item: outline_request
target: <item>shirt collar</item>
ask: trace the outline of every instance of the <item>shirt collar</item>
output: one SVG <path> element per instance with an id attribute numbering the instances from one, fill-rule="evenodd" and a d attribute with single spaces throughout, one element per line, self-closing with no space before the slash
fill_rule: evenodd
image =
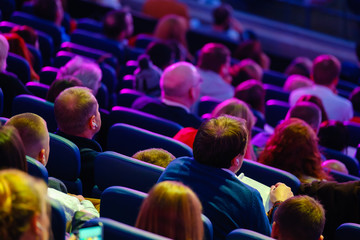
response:
<path id="1" fill-rule="evenodd" d="M 162 103 L 166 104 L 165 105 L 177 107 L 183 108 L 187 113 L 190 113 L 190 109 L 184 105 L 180 103 L 176 102 L 163 98 L 162 99 Z"/>

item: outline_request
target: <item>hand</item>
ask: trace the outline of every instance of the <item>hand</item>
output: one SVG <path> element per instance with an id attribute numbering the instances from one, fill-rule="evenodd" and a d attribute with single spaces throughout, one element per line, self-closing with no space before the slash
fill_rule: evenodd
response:
<path id="1" fill-rule="evenodd" d="M 270 200 L 273 204 L 274 203 L 278 201 L 284 201 L 288 199 L 289 198 L 294 196 L 292 192 L 290 187 L 287 186 L 283 183 L 278 183 L 270 187 Z"/>
<path id="2" fill-rule="evenodd" d="M 74 197 L 75 197 L 81 202 L 85 200 L 85 198 L 81 195 L 77 195 L 69 193 L 67 194 Z"/>

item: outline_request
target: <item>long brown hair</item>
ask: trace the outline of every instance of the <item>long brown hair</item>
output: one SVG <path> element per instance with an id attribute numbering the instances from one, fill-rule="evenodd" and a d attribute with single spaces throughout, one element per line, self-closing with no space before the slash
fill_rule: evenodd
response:
<path id="1" fill-rule="evenodd" d="M 317 137 L 312 128 L 302 120 L 294 118 L 290 118 L 277 126 L 274 133 L 267 142 L 264 150 L 260 155 L 259 162 L 290 172 L 300 179 L 300 181 L 304 181 L 306 176 L 313 177 L 319 179 L 329 179 L 329 177 L 323 170 L 321 166 L 321 155 L 318 148 Z"/>
<path id="2" fill-rule="evenodd" d="M 197 240 L 203 239 L 203 224 L 201 218 L 201 213 L 202 209 L 200 201 L 191 189 L 179 182 L 165 181 L 154 186 L 150 191 L 148 196 L 144 201 L 141 207 L 136 223 L 136 227 L 142 229 L 173 239 L 182 240 L 190 239 Z"/>

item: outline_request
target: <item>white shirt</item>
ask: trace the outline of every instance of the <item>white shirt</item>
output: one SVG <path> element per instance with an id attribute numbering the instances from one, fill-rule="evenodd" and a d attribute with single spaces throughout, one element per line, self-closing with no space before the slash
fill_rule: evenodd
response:
<path id="1" fill-rule="evenodd" d="M 324 107 L 330 121 L 331 120 L 346 121 L 351 119 L 353 116 L 353 110 L 351 102 L 349 100 L 337 95 L 331 91 L 328 87 L 319 85 L 315 85 L 310 87 L 305 87 L 297 89 L 291 92 L 289 99 L 290 106 L 296 105 L 295 104 L 300 97 L 304 95 L 312 95 L 317 97 L 321 99 Z"/>

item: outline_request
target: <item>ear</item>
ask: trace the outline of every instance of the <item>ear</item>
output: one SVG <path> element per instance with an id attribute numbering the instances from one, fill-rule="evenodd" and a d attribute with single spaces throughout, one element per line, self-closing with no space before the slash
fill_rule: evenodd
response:
<path id="1" fill-rule="evenodd" d="M 279 230 L 278 226 L 275 221 L 274 221 L 272 225 L 272 228 L 271 237 L 276 239 L 279 238 Z"/>
<path id="2" fill-rule="evenodd" d="M 42 163 L 42 165 L 46 166 L 46 151 L 45 149 L 41 149 L 41 150 L 38 157 L 38 161 Z"/>
<path id="3" fill-rule="evenodd" d="M 89 127 L 90 129 L 95 130 L 98 126 L 96 122 L 95 115 L 92 115 L 89 119 L 89 123 L 88 121 Z"/>
<path id="4" fill-rule="evenodd" d="M 35 213 L 32 217 L 30 223 L 30 229 L 29 229 L 34 235 L 39 236 L 42 232 L 43 228 L 40 222 L 40 217 L 38 213 Z"/>
<path id="5" fill-rule="evenodd" d="M 323 235 L 320 235 L 319 240 L 323 240 L 324 239 Z"/>
<path id="6" fill-rule="evenodd" d="M 230 169 L 229 167 L 229 170 L 235 173 L 239 171 L 241 167 L 243 159 L 244 158 L 240 156 L 236 156 L 233 160 L 232 158 Z"/>

